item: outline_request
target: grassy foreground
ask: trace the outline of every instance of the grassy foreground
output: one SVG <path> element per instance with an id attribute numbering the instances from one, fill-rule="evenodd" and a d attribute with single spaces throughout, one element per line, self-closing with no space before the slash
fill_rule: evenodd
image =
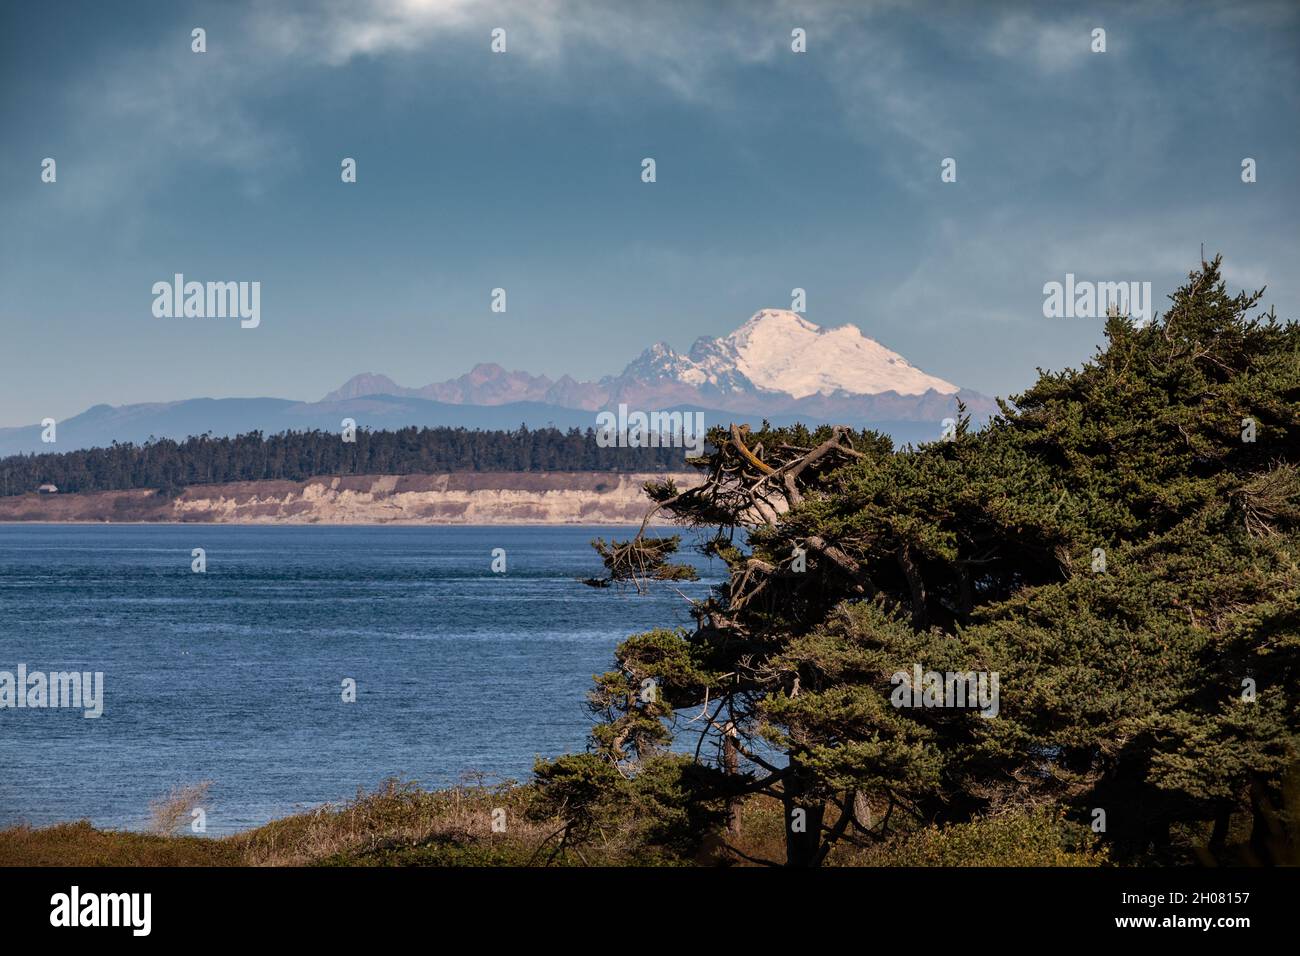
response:
<path id="1" fill-rule="evenodd" d="M 784 832 L 780 803 L 768 797 L 754 797 L 742 804 L 736 827 L 686 854 L 646 842 L 643 825 L 633 818 L 599 821 L 583 843 L 566 843 L 563 821 L 537 817 L 533 810 L 536 794 L 530 785 L 464 786 L 432 792 L 391 779 L 373 793 L 359 793 L 355 800 L 279 819 L 252 830 L 221 838 L 97 829 L 85 821 L 40 828 L 21 826 L 0 830 L 0 864 L 15 866 L 545 866 L 748 865 L 783 859 Z M 1043 810 L 1009 813 L 959 825 L 902 830 L 883 840 L 837 846 L 825 863 L 842 866 L 1111 866 L 1111 857 L 1086 826 Z M 1183 863 L 1208 862 L 1195 851 L 1205 836 L 1188 832 L 1176 857 L 1152 862 Z M 155 824 L 180 829 L 189 814 L 154 805 Z M 1217 862 L 1251 862 L 1237 854 Z"/>

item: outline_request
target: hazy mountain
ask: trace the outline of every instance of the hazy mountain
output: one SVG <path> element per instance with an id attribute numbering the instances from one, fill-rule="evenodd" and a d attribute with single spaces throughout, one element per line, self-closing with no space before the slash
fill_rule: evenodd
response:
<path id="1" fill-rule="evenodd" d="M 650 346 L 618 375 L 583 383 L 566 375 L 556 380 L 484 362 L 453 380 L 407 388 L 380 374 L 359 374 L 315 403 L 268 398 L 203 399 L 118 406 L 98 405 L 58 424 L 56 445 L 42 444 L 40 426 L 0 429 L 0 454 L 55 451 L 201 434 L 229 435 L 256 430 L 269 434 L 288 429 L 338 430 L 343 418 L 353 418 L 361 427 L 446 426 L 498 429 L 520 426 L 595 427 L 595 412 L 625 403 L 633 410 L 701 411 L 707 425 L 730 421 L 757 423 L 765 418 L 776 424 L 832 422 L 887 431 L 899 442 L 935 439 L 960 395 L 977 421 L 996 409 L 992 400 L 930 375 L 850 325 L 827 330 L 788 310 L 761 310 L 728 336 L 698 339 L 685 355 L 662 343 Z"/>
<path id="2" fill-rule="evenodd" d="M 42 443 L 40 425 L 0 429 L 0 455 L 58 452 L 90 447 L 106 447 L 115 441 L 139 443 L 161 437 L 180 439 L 196 434 L 233 435 L 258 430 L 268 435 L 287 430 L 338 430 L 343 418 L 352 418 L 365 428 L 392 429 L 410 426 L 513 429 L 524 423 L 530 427 L 586 428 L 595 427 L 595 412 L 533 402 L 515 402 L 492 406 L 440 403 L 407 396 L 371 395 L 352 399 L 313 403 L 274 399 L 196 399 L 172 403 L 117 406 L 100 405 L 58 424 L 56 444 Z M 858 427 L 874 427 L 893 436 L 900 443 L 937 439 L 942 414 L 927 420 L 907 420 L 836 418 L 837 422 Z M 756 415 L 692 406 L 657 406 L 662 411 L 701 412 L 706 426 L 735 421 L 757 427 L 764 417 L 779 426 L 811 420 L 809 413 Z"/>
<path id="3" fill-rule="evenodd" d="M 566 409 L 535 402 L 514 402 L 491 406 L 464 405 L 434 402 L 409 396 L 369 395 L 343 400 L 308 403 L 269 398 L 196 399 L 170 403 L 117 406 L 99 405 L 57 424 L 56 443 L 42 444 L 40 425 L 0 429 L 0 455 L 51 452 L 110 445 L 113 441 L 142 443 L 152 437 L 182 438 L 198 434 L 231 435 L 259 430 L 267 434 L 288 430 L 339 430 L 342 419 L 351 418 L 364 428 L 390 429 L 408 426 L 446 426 L 489 429 L 513 429 L 526 422 L 532 428 L 551 424 L 561 428 L 594 426 L 593 414 L 582 410 Z"/>
<path id="4" fill-rule="evenodd" d="M 359 374 L 325 397 L 328 401 L 376 393 L 422 397 L 450 403 L 489 405 L 528 400 L 593 411 L 623 402 L 647 408 L 687 405 L 760 415 L 764 413 L 839 417 L 847 421 L 903 420 L 934 421 L 953 409 L 958 386 L 927 374 L 851 325 L 825 330 L 790 310 L 763 309 L 726 337 L 698 339 L 685 356 L 662 342 L 649 347 L 619 374 L 593 382 L 578 382 L 567 376 L 557 380 L 483 363 L 458 378 L 417 388 L 402 388 L 383 375 Z M 976 393 L 960 392 L 975 415 L 992 412 L 992 401 Z"/>

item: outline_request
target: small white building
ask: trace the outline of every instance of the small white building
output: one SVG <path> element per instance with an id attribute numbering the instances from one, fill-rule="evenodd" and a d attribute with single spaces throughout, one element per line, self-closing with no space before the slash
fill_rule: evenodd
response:
<path id="1" fill-rule="evenodd" d="M 50 483 L 46 483 L 39 486 L 37 490 L 39 494 L 58 494 L 58 489 L 56 485 Z"/>

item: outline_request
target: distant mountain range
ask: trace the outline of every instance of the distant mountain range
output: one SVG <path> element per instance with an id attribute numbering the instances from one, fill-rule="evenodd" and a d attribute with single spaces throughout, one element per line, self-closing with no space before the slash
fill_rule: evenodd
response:
<path id="1" fill-rule="evenodd" d="M 725 338 L 698 338 L 688 354 L 679 354 L 664 342 L 648 348 L 617 376 L 607 376 L 596 382 L 579 382 L 568 376 L 555 380 L 484 363 L 455 379 L 414 388 L 402 388 L 384 375 L 360 374 L 326 396 L 324 401 L 341 401 L 378 393 L 456 404 L 493 405 L 524 401 L 594 411 L 622 403 L 645 409 L 688 404 L 745 413 L 774 413 L 909 418 L 916 413 L 929 420 L 934 406 L 948 407 L 959 387 L 918 370 L 903 358 L 849 325 L 823 330 L 798 314 L 782 310 L 762 310 Z"/>
<path id="2" fill-rule="evenodd" d="M 58 424 L 57 444 L 42 444 L 40 425 L 0 429 L 0 454 L 69 450 L 158 437 L 182 438 L 195 434 L 228 435 L 257 430 L 270 434 L 288 429 L 338 430 L 342 418 L 353 418 L 361 427 L 448 426 L 489 429 L 528 427 L 595 427 L 595 412 L 625 404 L 632 410 L 702 411 L 707 424 L 735 421 L 755 424 L 765 418 L 776 424 L 831 422 L 886 431 L 900 443 L 937 439 L 942 419 L 953 414 L 959 396 L 978 421 L 996 411 L 994 401 L 927 374 L 851 325 L 825 330 L 792 311 L 762 310 L 725 338 L 699 338 L 685 355 L 662 342 L 648 348 L 618 375 L 583 383 L 566 375 L 556 380 L 483 363 L 457 378 L 416 388 L 401 387 L 384 375 L 367 373 L 355 376 L 316 403 L 269 398 L 200 399 L 119 406 L 98 405 Z"/>

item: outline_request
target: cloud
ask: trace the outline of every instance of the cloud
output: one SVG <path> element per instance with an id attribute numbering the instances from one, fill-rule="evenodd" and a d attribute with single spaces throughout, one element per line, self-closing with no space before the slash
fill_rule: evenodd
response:
<path id="1" fill-rule="evenodd" d="M 119 48 L 71 80 L 59 103 L 69 121 L 65 127 L 57 202 L 67 213 L 140 217 L 141 202 L 182 169 L 202 164 L 242 174 L 245 192 L 256 192 L 266 187 L 264 172 L 271 164 L 283 164 L 295 155 L 294 139 L 284 130 L 261 121 L 254 108 L 259 98 L 278 84 L 279 65 L 263 60 L 247 45 L 209 41 L 208 53 L 193 53 L 187 28 L 145 47 Z"/>
<path id="2" fill-rule="evenodd" d="M 1151 281 L 1157 309 L 1166 306 L 1165 295 L 1173 291 L 1199 263 L 1202 242 L 1206 259 L 1224 253 L 1224 276 L 1233 291 L 1269 286 L 1266 303 L 1275 302 L 1281 315 L 1300 314 L 1300 287 L 1283 265 L 1300 257 L 1300 242 L 1261 208 L 1248 212 L 1233 204 L 1221 203 L 1214 207 L 1144 209 L 1141 215 L 1121 217 L 1103 209 L 1090 216 L 1073 215 L 1068 231 L 1059 227 L 1059 210 L 1053 207 L 1006 207 L 939 221 L 924 246 L 928 251 L 912 271 L 889 290 L 885 303 L 889 312 L 919 317 L 908 322 L 932 323 L 938 327 L 958 313 L 992 323 L 1040 324 L 1043 283 L 1063 280 L 1067 272 L 1092 281 Z"/>
<path id="3" fill-rule="evenodd" d="M 491 79 L 491 71 L 469 68 L 477 49 L 486 62 L 492 28 L 506 28 L 509 56 L 543 80 L 534 90 L 592 99 L 640 84 L 665 90 L 678 101 L 723 115 L 740 108 L 756 109 L 747 91 L 745 68 L 791 58 L 790 29 L 805 27 L 810 46 L 797 65 L 821 76 L 835 93 L 846 129 L 877 149 L 886 174 L 901 182 L 914 181 L 917 162 L 934 163 L 975 143 L 983 133 L 970 119 L 988 115 L 989 105 L 978 90 L 953 84 L 951 68 L 936 70 L 937 57 L 918 58 L 904 34 L 918 22 L 899 0 L 848 3 L 732 2 L 704 5 L 676 0 L 652 4 L 612 3 L 595 0 L 502 0 L 488 7 L 472 0 L 293 0 L 228 7 L 223 29 L 212 31 L 208 54 L 191 54 L 185 30 L 146 50 L 132 49 L 87 74 L 73 112 L 90 120 L 80 134 L 101 144 L 93 176 L 88 171 L 80 201 L 112 203 L 119 193 L 106 185 L 143 169 L 165 177 L 168 167 L 192 158 L 243 173 L 247 189 L 263 188 L 258 170 L 293 157 L 292 132 L 269 126 L 256 115 L 261 100 L 309 82 L 313 70 L 344 70 L 361 61 L 401 61 L 404 82 L 417 82 L 423 59 L 452 60 L 469 89 Z M 1058 69 L 1087 54 L 1088 30 L 1081 20 L 1061 23 L 1020 13 L 997 19 L 974 44 L 1006 59 L 1029 56 L 1040 69 Z M 965 19 L 955 17 L 933 37 L 955 57 L 971 55 Z"/>
<path id="4" fill-rule="evenodd" d="M 616 4 L 594 0 L 503 0 L 488 7 L 472 0 L 292 0 L 275 4 L 246 4 L 223 8 L 223 21 L 209 31 L 208 53 L 196 54 L 189 49 L 188 22 L 146 46 L 134 45 L 95 63 L 72 82 L 66 113 L 78 119 L 71 131 L 86 162 L 61 198 L 68 206 L 95 213 L 135 198 L 185 164 L 202 163 L 239 173 L 246 191 L 265 189 L 273 167 L 286 168 L 296 153 L 294 126 L 274 126 L 259 115 L 264 102 L 288 91 L 308 87 L 317 71 L 343 71 L 367 60 L 396 67 L 401 83 L 417 83 L 426 57 L 453 63 L 469 94 L 492 81 L 492 71 L 472 67 L 476 50 L 487 61 L 492 28 L 506 28 L 509 57 L 538 79 L 532 93 L 599 101 L 616 91 L 659 88 L 679 102 L 721 115 L 742 107 L 753 109 L 742 70 L 790 56 L 790 30 L 797 25 L 808 29 L 812 48 L 805 61 L 812 70 L 834 71 L 840 57 L 857 61 L 853 109 L 873 110 L 888 117 L 895 132 L 926 143 L 940 138 L 937 106 L 918 90 L 892 82 L 901 56 L 885 34 L 864 29 L 863 17 L 896 3 L 791 5 L 779 0 L 765 2 Z"/>
<path id="5" fill-rule="evenodd" d="M 1090 47 L 1092 29 L 1102 24 L 1075 18 L 1065 21 L 1017 12 L 1002 17 L 984 39 L 984 48 L 998 56 L 1017 59 L 1026 59 L 1042 73 L 1048 74 L 1061 72 L 1079 66 L 1084 59 L 1093 54 Z"/>
<path id="6" fill-rule="evenodd" d="M 256 8 L 250 16 L 253 31 L 266 45 L 282 54 L 320 60 L 334 66 L 345 65 L 354 58 L 417 50 L 431 41 L 441 31 L 464 31 L 474 20 L 475 4 L 469 0 L 359 0 L 355 2 L 325 1 L 314 5 L 292 4 Z M 531 6 L 539 12 L 554 5 L 548 0 L 541 0 Z M 520 4 L 506 3 L 503 9 L 509 9 Z"/>
<path id="7" fill-rule="evenodd" d="M 326 0 L 316 3 L 257 8 L 251 15 L 252 31 L 274 52 L 338 67 L 358 59 L 453 50 L 462 51 L 475 42 L 487 55 L 491 29 L 505 28 L 508 54 L 539 68 L 556 69 L 596 57 L 622 64 L 690 101 L 707 98 L 709 77 L 732 65 L 769 60 L 787 40 L 789 31 L 773 33 L 769 23 L 777 7 L 769 3 L 725 4 L 713 8 L 676 2 L 639 5 L 580 0 L 502 0 L 489 8 L 469 0 Z"/>

